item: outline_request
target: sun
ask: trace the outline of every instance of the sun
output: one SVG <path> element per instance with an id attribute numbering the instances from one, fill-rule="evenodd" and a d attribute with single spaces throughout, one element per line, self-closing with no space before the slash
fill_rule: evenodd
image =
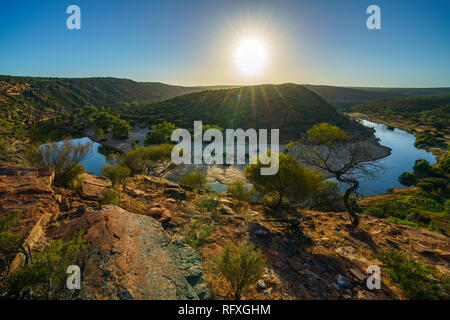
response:
<path id="1" fill-rule="evenodd" d="M 235 59 L 237 67 L 241 73 L 247 76 L 254 76 L 260 73 L 263 69 L 267 59 L 267 52 L 265 47 L 263 43 L 260 39 L 254 38 L 248 38 L 239 43 L 236 49 L 235 54 Z"/>

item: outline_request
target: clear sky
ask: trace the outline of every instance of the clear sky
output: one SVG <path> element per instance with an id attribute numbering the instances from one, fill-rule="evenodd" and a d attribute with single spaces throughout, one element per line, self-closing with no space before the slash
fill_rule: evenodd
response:
<path id="1" fill-rule="evenodd" d="M 2 1 L 0 12 L 0 74 L 64 77 L 112 76 L 142 81 L 155 81 L 183 85 L 243 84 L 260 83 L 282 83 L 287 82 L 355 86 L 427 87 L 450 86 L 450 0 L 419 1 L 382 0 L 278 1 L 197 0 L 129 1 L 108 0 L 22 1 Z M 240 72 L 236 66 L 235 57 L 237 48 L 247 38 L 258 39 L 263 44 L 266 56 L 264 64 L 257 75 L 249 76 Z M 66 7 L 76 3 L 81 9 L 81 30 L 67 30 L 66 25 Z M 376 3 L 381 9 L 381 30 L 369 30 L 366 26 L 366 7 Z"/>

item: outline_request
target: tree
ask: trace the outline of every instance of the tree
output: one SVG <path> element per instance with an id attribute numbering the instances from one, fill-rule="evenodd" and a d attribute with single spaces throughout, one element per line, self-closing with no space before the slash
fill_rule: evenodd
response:
<path id="1" fill-rule="evenodd" d="M 98 138 L 103 138 L 104 136 L 104 132 L 101 128 L 97 128 L 96 131 L 95 136 Z"/>
<path id="2" fill-rule="evenodd" d="M 112 127 L 112 133 L 114 138 L 119 139 L 123 139 L 128 137 L 131 127 L 129 123 L 127 121 L 120 119 L 116 118 L 113 122 Z"/>
<path id="3" fill-rule="evenodd" d="M 234 181 L 227 189 L 227 193 L 228 193 L 233 197 L 239 200 L 244 201 L 249 201 L 252 197 L 254 194 L 254 190 L 244 185 L 245 184 L 241 181 Z"/>
<path id="4" fill-rule="evenodd" d="M 147 135 L 144 141 L 144 143 L 149 144 L 157 144 L 170 142 L 172 133 L 176 128 L 175 124 L 165 121 L 164 122 L 150 126 L 150 131 Z"/>
<path id="5" fill-rule="evenodd" d="M 121 184 L 123 184 L 125 180 L 127 177 L 131 176 L 131 171 L 128 167 L 121 165 L 116 165 L 112 166 L 102 166 L 102 169 L 104 176 L 111 180 L 114 185 Z"/>
<path id="6" fill-rule="evenodd" d="M 356 228 L 359 224 L 359 220 L 357 215 L 353 210 L 352 205 L 349 200 L 350 195 L 356 191 L 359 186 L 358 178 L 367 177 L 375 178 L 382 169 L 378 164 L 371 162 L 367 162 L 370 158 L 370 149 L 369 151 L 362 140 L 358 137 L 351 138 L 345 131 L 338 127 L 327 123 L 321 123 L 309 129 L 304 137 L 298 141 L 287 146 L 290 153 L 295 155 L 304 163 L 317 169 L 333 174 L 339 182 L 350 185 L 345 192 L 343 199 L 345 207 L 349 214 L 351 222 L 351 228 Z"/>
<path id="7" fill-rule="evenodd" d="M 235 300 L 239 300 L 243 292 L 251 285 L 257 282 L 263 274 L 266 263 L 260 251 L 255 249 L 253 245 L 244 243 L 238 246 L 230 243 L 227 243 L 223 249 L 216 267 L 220 274 L 226 279 L 230 286 Z"/>
<path id="8" fill-rule="evenodd" d="M 170 144 L 164 144 L 155 146 L 137 148 L 118 158 L 119 164 L 127 167 L 131 170 L 131 174 L 140 174 L 162 176 L 171 170 L 175 168 L 175 164 L 171 161 L 171 153 L 174 146 Z"/>
<path id="9" fill-rule="evenodd" d="M 43 145 L 30 152 L 27 156 L 28 159 L 31 164 L 40 169 L 46 169 L 53 170 L 55 173 L 54 184 L 57 186 L 68 187 L 75 179 L 79 175 L 86 169 L 80 163 L 92 149 L 92 143 L 88 142 L 84 144 L 80 142 L 76 143 L 70 140 L 66 140 L 60 143 L 54 142 Z"/>
<path id="10" fill-rule="evenodd" d="M 450 152 L 446 152 L 444 155 L 443 154 L 439 160 L 438 167 L 444 174 L 450 175 Z"/>
<path id="11" fill-rule="evenodd" d="M 274 175 L 261 175 L 261 168 L 268 165 L 263 164 L 262 158 L 258 157 L 256 164 L 248 164 L 244 170 L 246 179 L 253 184 L 255 190 L 263 194 L 276 194 L 278 201 L 274 208 L 278 208 L 284 198 L 291 200 L 302 200 L 313 194 L 319 187 L 323 179 L 323 175 L 316 171 L 307 168 L 300 164 L 295 157 L 280 152 L 278 155 L 279 163 L 279 171 Z"/>
<path id="12" fill-rule="evenodd" d="M 204 174 L 200 172 L 193 172 L 189 174 L 184 176 L 180 181 L 180 183 L 190 186 L 196 189 L 203 189 L 207 187 L 207 182 Z"/>
<path id="13" fill-rule="evenodd" d="M 410 172 L 403 172 L 398 178 L 400 183 L 405 186 L 408 187 L 415 185 L 417 182 L 417 178 L 415 174 Z"/>
<path id="14" fill-rule="evenodd" d="M 415 175 L 419 177 L 427 177 L 432 175 L 432 168 L 430 164 L 427 160 L 423 159 L 420 159 L 415 161 L 415 164 L 413 168 Z"/>

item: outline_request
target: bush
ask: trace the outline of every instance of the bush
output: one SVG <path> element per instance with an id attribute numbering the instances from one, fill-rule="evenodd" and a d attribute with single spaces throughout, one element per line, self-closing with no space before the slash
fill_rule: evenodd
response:
<path id="1" fill-rule="evenodd" d="M 127 121 L 120 119 L 116 118 L 113 122 L 112 124 L 112 128 L 111 130 L 114 138 L 117 139 L 124 139 L 128 137 L 131 127 L 129 123 Z"/>
<path id="2" fill-rule="evenodd" d="M 230 243 L 227 243 L 223 249 L 216 267 L 218 271 L 227 281 L 230 285 L 233 297 L 235 300 L 239 300 L 246 289 L 260 279 L 263 274 L 266 264 L 266 262 L 259 250 L 255 250 L 254 245 L 244 243 L 238 246 Z"/>
<path id="3" fill-rule="evenodd" d="M 239 200 L 244 201 L 250 201 L 254 195 L 255 193 L 253 189 L 244 185 L 245 184 L 241 181 L 235 181 L 227 188 L 226 192 L 230 194 L 233 197 Z"/>
<path id="4" fill-rule="evenodd" d="M 302 166 L 294 156 L 285 154 L 280 152 L 278 155 L 279 163 L 279 171 L 274 175 L 261 175 L 260 169 L 265 166 L 261 158 L 259 157 L 256 164 L 250 164 L 245 167 L 245 175 L 248 181 L 253 184 L 255 189 L 262 194 L 276 194 L 278 199 L 275 207 L 279 206 L 285 198 L 289 200 L 303 200 L 317 192 L 323 180 L 323 175 L 318 172 Z"/>
<path id="5" fill-rule="evenodd" d="M 150 126 L 150 131 L 147 135 L 144 141 L 145 144 L 157 144 L 170 142 L 172 133 L 176 128 L 175 124 L 165 121 L 164 122 Z"/>
<path id="6" fill-rule="evenodd" d="M 198 248 L 201 247 L 206 244 L 207 240 L 206 240 L 210 235 L 213 229 L 213 225 L 202 225 L 201 221 L 199 220 L 192 220 L 190 223 L 188 231 L 185 237 L 185 240 L 188 245 L 194 248 Z"/>
<path id="7" fill-rule="evenodd" d="M 79 174 L 83 173 L 85 169 L 79 162 L 83 160 L 92 149 L 92 142 L 87 142 L 86 144 L 76 143 L 70 140 L 66 140 L 60 143 L 54 142 L 43 145 L 32 151 L 28 155 L 28 159 L 30 163 L 40 169 L 47 169 L 55 171 L 54 185 L 68 188 L 72 184 Z"/>
<path id="8" fill-rule="evenodd" d="M 102 169 L 104 176 L 111 180 L 114 185 L 120 184 L 124 184 L 125 179 L 131 175 L 131 171 L 128 167 L 120 165 L 117 165 L 113 166 L 102 166 Z"/>
<path id="9" fill-rule="evenodd" d="M 446 152 L 439 160 L 438 168 L 445 174 L 450 174 L 450 152 Z"/>
<path id="10" fill-rule="evenodd" d="M 187 185 L 199 190 L 200 189 L 204 189 L 210 186 L 206 185 L 207 182 L 204 174 L 200 172 L 193 172 L 181 178 L 180 183 L 183 184 Z"/>
<path id="11" fill-rule="evenodd" d="M 404 172 L 398 178 L 400 183 L 405 186 L 408 187 L 415 185 L 417 182 L 417 178 L 414 173 L 408 172 Z"/>
<path id="12" fill-rule="evenodd" d="M 445 284 L 441 282 L 441 279 L 436 279 L 433 275 L 432 269 L 430 267 L 406 257 L 401 254 L 394 251 L 381 251 L 377 256 L 379 260 L 383 262 L 383 269 L 387 271 L 392 281 L 398 285 L 409 299 L 420 300 L 440 299 L 444 297 L 443 287 Z"/>
<path id="13" fill-rule="evenodd" d="M 7 140 L 0 136 L 0 159 L 4 159 L 5 160 L 10 158 L 9 148 L 8 147 L 6 141 Z"/>
<path id="14" fill-rule="evenodd" d="M 382 208 L 374 206 L 372 206 L 367 208 L 366 208 L 364 212 L 365 214 L 373 216 L 380 218 L 384 218 L 385 216 L 384 211 Z"/>
<path id="15" fill-rule="evenodd" d="M 162 144 L 162 145 L 147 147 L 139 147 L 118 158 L 118 164 L 128 167 L 133 175 L 138 174 L 143 174 L 148 175 L 152 173 L 159 176 L 167 172 L 175 167 L 171 159 L 172 150 L 174 146 L 169 144 Z"/>
<path id="16" fill-rule="evenodd" d="M 428 161 L 424 159 L 420 159 L 415 161 L 415 164 L 413 168 L 414 172 L 415 175 L 419 177 L 427 177 L 432 175 L 433 173 L 432 167 Z"/>
<path id="17" fill-rule="evenodd" d="M 201 196 L 196 200 L 195 205 L 200 211 L 210 213 L 214 215 L 217 214 L 217 210 L 219 205 L 219 202 L 215 196 L 211 195 L 204 195 L 202 196 Z"/>
<path id="18" fill-rule="evenodd" d="M 447 187 L 448 183 L 446 179 L 442 178 L 436 178 L 432 177 L 434 178 L 425 178 L 420 180 L 417 184 L 418 187 L 429 193 L 433 192 L 434 191 L 439 191 L 437 192 L 444 191 Z"/>
<path id="19" fill-rule="evenodd" d="M 68 266 L 76 264 L 80 252 L 88 246 L 82 239 L 83 232 L 81 231 L 75 235 L 71 241 L 65 243 L 60 240 L 53 241 L 40 253 L 33 258 L 33 262 L 22 267 L 15 273 L 10 286 L 10 290 L 21 298 L 25 294 L 32 293 L 40 298 L 51 299 L 63 298 L 67 293 L 66 282 L 67 276 L 66 271 Z"/>
<path id="20" fill-rule="evenodd" d="M 101 192 L 101 194 L 99 202 L 102 205 L 110 204 L 115 205 L 117 205 L 118 201 L 118 197 L 119 193 L 117 189 L 116 188 L 112 188 L 110 189 L 106 189 Z"/>
<path id="21" fill-rule="evenodd" d="M 16 225 L 19 219 L 21 214 L 21 210 L 16 210 L 15 212 L 0 218 L 0 271 L 6 269 L 7 263 L 6 259 L 9 253 L 19 244 L 20 238 L 20 233 L 14 231 L 13 229 Z"/>

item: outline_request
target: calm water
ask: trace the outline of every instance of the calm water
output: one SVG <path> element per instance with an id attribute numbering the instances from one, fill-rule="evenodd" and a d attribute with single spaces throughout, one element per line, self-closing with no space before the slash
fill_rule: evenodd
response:
<path id="1" fill-rule="evenodd" d="M 380 139 L 381 144 L 392 149 L 391 155 L 378 161 L 385 169 L 384 173 L 375 180 L 364 180 L 360 182 L 360 189 L 357 191 L 362 195 L 373 195 L 386 193 L 389 188 L 399 188 L 403 187 L 398 181 L 398 176 L 405 171 L 411 171 L 416 159 L 426 159 L 431 163 L 435 163 L 435 157 L 429 152 L 414 147 L 415 136 L 401 129 L 388 130 L 386 126 L 368 121 L 362 119 L 362 123 L 367 126 L 375 128 L 375 136 Z M 86 167 L 86 171 L 98 175 L 102 175 L 102 166 L 107 164 L 106 157 L 97 150 L 101 145 L 92 141 L 87 137 L 79 139 L 75 139 L 72 141 L 85 143 L 90 140 L 93 143 L 93 147 L 92 152 L 80 163 Z M 225 191 L 227 186 L 219 183 L 210 184 L 213 190 L 221 192 Z"/>
<path id="2" fill-rule="evenodd" d="M 436 161 L 434 154 L 422 149 L 417 149 L 414 145 L 415 138 L 414 135 L 399 129 L 390 130 L 384 125 L 364 120 L 362 120 L 363 125 L 375 128 L 375 136 L 380 139 L 380 144 L 391 148 L 391 155 L 378 161 L 385 169 L 384 173 L 375 180 L 367 180 L 361 181 L 359 193 L 362 195 L 373 195 L 386 193 L 389 188 L 404 188 L 398 181 L 399 175 L 405 171 L 412 171 L 416 159 L 425 159 L 434 164 Z"/>
<path id="3" fill-rule="evenodd" d="M 85 138 L 75 139 L 71 140 L 76 143 L 80 142 L 83 144 L 90 142 L 92 143 L 92 150 L 87 156 L 81 163 L 82 165 L 86 167 L 86 172 L 91 173 L 95 175 L 103 175 L 102 166 L 108 165 L 106 157 L 97 150 L 103 146 L 99 143 L 93 142 L 90 138 L 86 137 Z"/>

